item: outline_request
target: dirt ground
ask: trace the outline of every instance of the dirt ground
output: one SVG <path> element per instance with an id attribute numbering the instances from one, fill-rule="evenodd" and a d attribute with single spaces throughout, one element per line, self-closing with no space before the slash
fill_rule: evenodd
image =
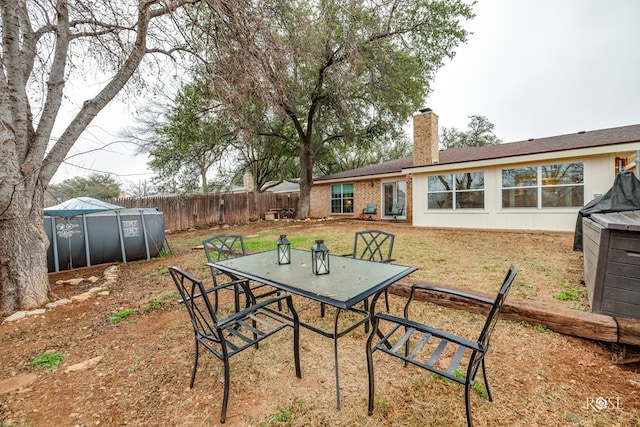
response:
<path id="1" fill-rule="evenodd" d="M 104 278 L 105 266 L 50 275 L 53 301 L 80 295 L 97 286 L 100 291 L 78 300 L 0 326 L 0 426 L 219 426 L 222 364 L 203 352 L 194 388 L 188 389 L 195 345 L 187 313 L 178 306 L 175 288 L 166 271 L 166 265 L 178 265 L 207 280 L 203 251 L 194 248 L 213 233 L 231 232 L 245 235 L 248 240 L 257 235 L 322 236 L 335 247 L 348 248 L 354 232 L 365 228 L 385 229 L 396 234 L 395 263 L 420 266 L 414 280 L 425 280 L 495 292 L 510 262 L 519 263 L 520 272 L 511 295 L 550 302 L 582 310 L 589 309 L 584 295 L 573 301 L 560 301 L 551 295 L 580 286 L 582 255 L 571 250 L 572 235 L 564 233 L 503 233 L 480 231 L 417 229 L 404 224 L 358 222 L 265 222 L 222 230 L 197 230 L 167 235 L 174 255 L 119 265 L 115 282 Z M 231 389 L 226 426 L 312 426 L 359 425 L 384 426 L 463 425 L 465 419 L 463 388 L 376 353 L 376 397 L 374 414 L 367 417 L 367 391 L 364 332 L 361 327 L 339 341 L 342 410 L 336 408 L 332 342 L 305 329 L 301 331 L 302 379 L 295 378 L 291 335 L 265 341 L 259 350 L 249 350 L 231 362 Z M 493 335 L 486 364 L 494 402 L 472 396 L 474 425 L 567 426 L 640 426 L 640 372 L 638 348 L 591 341 L 555 333 L 541 325 L 501 320 Z M 479 316 L 423 303 L 422 314 L 451 327 L 470 327 L 480 322 Z M 34 365 L 33 359 L 47 351 L 65 356 L 60 365 L 49 370 Z M 297 299 L 298 309 L 308 320 L 320 322 L 317 306 Z M 97 277 L 96 283 L 59 284 L 60 279 Z M 400 313 L 405 299 L 391 294 L 391 311 Z"/>

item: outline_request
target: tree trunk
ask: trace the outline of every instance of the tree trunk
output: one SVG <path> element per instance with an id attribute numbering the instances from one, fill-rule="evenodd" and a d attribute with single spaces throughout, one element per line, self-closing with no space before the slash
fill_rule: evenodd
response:
<path id="1" fill-rule="evenodd" d="M 0 214 L 0 242 L 12 242 L 8 244 L 0 244 L 0 312 L 7 313 L 20 309 L 27 309 L 39 306 L 48 301 L 49 286 L 47 271 L 47 254 L 48 240 L 44 227 L 44 216 L 42 208 L 43 190 L 36 189 L 34 194 L 33 187 L 23 181 L 19 183 L 13 196 L 12 202 L 7 209 Z"/>
<path id="2" fill-rule="evenodd" d="M 300 194 L 296 216 L 299 219 L 308 219 L 310 212 L 310 203 L 311 201 L 310 194 L 313 183 L 313 170 L 314 162 L 311 149 L 311 143 L 308 138 L 300 147 L 300 179 L 299 184 L 300 190 Z"/>

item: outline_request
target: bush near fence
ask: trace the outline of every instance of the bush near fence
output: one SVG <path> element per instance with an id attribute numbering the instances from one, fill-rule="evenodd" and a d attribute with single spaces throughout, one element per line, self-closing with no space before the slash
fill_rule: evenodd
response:
<path id="1" fill-rule="evenodd" d="M 139 198 L 114 198 L 106 201 L 127 208 L 156 208 L 164 214 L 164 223 L 167 230 L 176 231 L 213 226 L 217 224 L 226 224 L 233 225 L 244 224 L 264 218 L 265 213 L 273 209 L 297 209 L 299 195 L 287 193 L 283 194 L 269 192 L 261 193 L 245 192 L 247 193 L 217 194 L 198 194 L 182 196 L 154 196 Z"/>

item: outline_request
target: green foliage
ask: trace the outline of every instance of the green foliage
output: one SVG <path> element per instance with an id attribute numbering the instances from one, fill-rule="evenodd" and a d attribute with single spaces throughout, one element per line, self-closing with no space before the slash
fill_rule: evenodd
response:
<path id="1" fill-rule="evenodd" d="M 462 22 L 473 17 L 471 6 L 459 0 L 439 1 L 422 0 L 388 3 L 330 1 L 275 1 L 267 9 L 260 3 L 244 2 L 239 7 L 223 7 L 217 2 L 208 2 L 211 22 L 195 22 L 193 30 L 198 43 L 209 42 L 203 49 L 209 56 L 208 68 L 212 93 L 235 123 L 244 125 L 249 133 L 280 141 L 293 147 L 298 154 L 303 205 L 298 210 L 298 216 L 306 217 L 315 164 L 341 144 L 351 148 L 376 149 L 375 141 L 392 141 L 410 117 L 423 103 L 430 89 L 430 82 L 446 58 L 453 57 L 455 48 L 465 41 L 468 33 L 462 27 Z"/>
<path id="2" fill-rule="evenodd" d="M 132 315 L 135 312 L 131 309 L 125 309 L 116 313 L 109 317 L 108 321 L 110 322 L 108 323 L 116 323 Z"/>
<path id="3" fill-rule="evenodd" d="M 552 293 L 552 297 L 563 301 L 576 301 L 586 297 L 587 296 L 587 292 L 586 288 L 580 288 L 564 285 L 560 285 L 564 288 L 561 292 L 557 292 L 553 294 Z"/>
<path id="4" fill-rule="evenodd" d="M 533 327 L 536 331 L 544 333 L 548 332 L 552 332 L 553 331 L 544 325 L 537 325 Z"/>
<path id="5" fill-rule="evenodd" d="M 119 183 L 113 177 L 108 174 L 92 173 L 88 178 L 78 177 L 67 179 L 56 185 L 50 185 L 48 189 L 51 194 L 58 200 L 62 201 L 77 197 L 91 197 L 99 199 L 106 199 L 119 197 L 121 189 Z"/>
<path id="6" fill-rule="evenodd" d="M 46 373 L 50 371 L 56 367 L 64 360 L 65 356 L 61 354 L 53 352 L 46 352 L 32 359 L 31 366 L 34 368 L 39 368 L 44 369 Z"/>
<path id="7" fill-rule="evenodd" d="M 471 388 L 473 390 L 478 393 L 480 397 L 486 400 L 488 399 L 488 394 L 486 390 L 479 382 L 475 381 Z M 466 374 L 460 369 L 456 369 L 454 373 L 455 378 L 464 379 Z M 436 379 L 443 380 L 444 382 L 445 378 L 438 374 L 433 373 L 432 376 Z"/>
<path id="8" fill-rule="evenodd" d="M 460 131 L 455 128 L 449 128 L 443 127 L 440 141 L 440 145 L 445 149 L 463 147 L 475 147 L 501 144 L 501 140 L 493 134 L 494 126 L 485 116 L 473 115 L 469 117 L 468 131 Z"/>
<path id="9" fill-rule="evenodd" d="M 274 415 L 273 420 L 278 423 L 290 421 L 292 416 L 291 411 L 288 409 L 283 407 L 279 407 L 278 414 Z"/>
<path id="10" fill-rule="evenodd" d="M 171 192 L 192 192 L 198 190 L 206 193 L 208 186 L 207 175 L 213 167 L 223 160 L 225 154 L 233 153 L 233 145 L 237 140 L 236 132 L 222 114 L 215 111 L 215 101 L 212 97 L 207 85 L 200 80 L 195 83 L 184 85 L 166 112 L 166 124 L 152 123 L 146 124 L 154 129 L 154 137 L 142 144 L 140 150 L 148 153 L 151 158 L 149 166 L 156 174 L 155 183 Z"/>
<path id="11" fill-rule="evenodd" d="M 270 233 L 265 233 L 247 238 L 245 238 L 245 247 L 248 252 L 261 252 L 275 249 L 276 245 L 277 235 Z M 290 242 L 292 248 L 298 249 L 309 250 L 313 245 L 317 239 L 323 239 L 323 235 L 315 235 L 313 236 L 289 236 L 287 237 Z M 330 248 L 331 252 L 335 251 L 337 247 L 334 246 Z"/>
<path id="12" fill-rule="evenodd" d="M 480 383 L 476 381 L 474 383 L 471 388 L 477 393 L 478 393 L 480 397 L 486 400 L 488 399 L 488 394 L 486 390 Z M 464 379 L 465 377 L 465 373 L 463 373 L 460 369 L 456 369 L 454 373 L 454 374 L 457 378 Z"/>
<path id="13" fill-rule="evenodd" d="M 326 175 L 359 168 L 370 165 L 411 156 L 413 152 L 413 147 L 410 140 L 404 135 L 398 134 L 397 129 L 389 129 L 390 135 L 382 135 L 378 138 L 364 139 L 351 144 L 345 141 L 341 141 L 330 145 L 323 153 L 321 157 L 317 160 L 316 167 L 318 174 Z"/>
<path id="14" fill-rule="evenodd" d="M 152 311 L 161 309 L 170 305 L 172 300 L 176 298 L 177 292 L 173 291 L 164 294 L 161 298 L 157 298 L 153 300 L 149 305 L 141 310 L 142 314 L 148 313 Z"/>

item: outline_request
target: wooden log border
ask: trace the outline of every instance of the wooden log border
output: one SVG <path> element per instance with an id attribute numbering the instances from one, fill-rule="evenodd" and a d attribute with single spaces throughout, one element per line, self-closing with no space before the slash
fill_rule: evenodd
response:
<path id="1" fill-rule="evenodd" d="M 636 345 L 640 345 L 640 321 L 629 318 L 614 318 L 607 315 L 585 312 L 568 308 L 555 304 L 512 297 L 508 296 L 504 304 L 501 316 L 505 319 L 523 321 L 535 326 L 540 325 L 544 326 L 551 330 L 562 334 L 600 341 Z M 445 307 L 464 310 L 476 313 L 486 313 L 486 308 L 455 296 L 421 290 L 415 293 L 414 299 L 430 302 Z M 495 295 L 467 289 L 462 289 L 435 283 L 411 281 L 404 279 L 394 284 L 390 289 L 391 293 L 408 298 L 413 283 L 418 283 L 458 290 L 487 298 L 494 299 Z"/>

